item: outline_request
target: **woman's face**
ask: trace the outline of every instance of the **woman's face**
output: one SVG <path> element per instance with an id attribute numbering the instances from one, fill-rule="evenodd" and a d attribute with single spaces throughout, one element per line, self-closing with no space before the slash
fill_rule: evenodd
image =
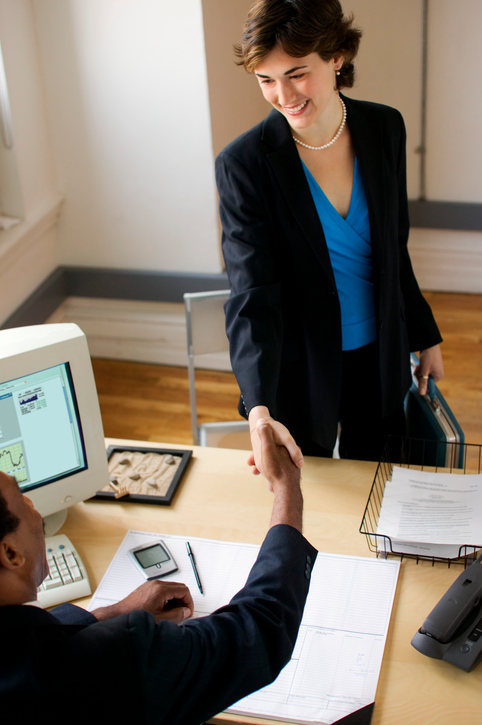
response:
<path id="1" fill-rule="evenodd" d="M 338 57 L 325 62 L 316 52 L 303 57 L 289 56 L 277 45 L 256 68 L 255 72 L 265 99 L 277 110 L 283 114 L 292 128 L 299 131 L 318 125 L 323 126 L 323 113 L 328 119 L 334 108 L 339 109 L 338 93 L 334 90 L 336 83 L 336 71 L 342 66 L 343 58 Z"/>

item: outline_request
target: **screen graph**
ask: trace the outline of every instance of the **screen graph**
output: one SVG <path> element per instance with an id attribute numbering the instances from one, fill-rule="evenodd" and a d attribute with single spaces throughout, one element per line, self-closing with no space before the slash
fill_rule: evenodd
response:
<path id="1" fill-rule="evenodd" d="M 26 464 L 22 444 L 21 442 L 16 442 L 0 449 L 0 470 L 12 476 L 14 476 L 19 484 L 27 480 L 28 477 Z"/>

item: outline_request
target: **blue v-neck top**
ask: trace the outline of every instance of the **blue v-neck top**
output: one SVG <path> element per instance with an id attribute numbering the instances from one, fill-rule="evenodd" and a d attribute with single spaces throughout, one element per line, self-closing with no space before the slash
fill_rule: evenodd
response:
<path id="1" fill-rule="evenodd" d="M 355 164 L 352 193 L 349 210 L 345 220 L 328 199 L 304 163 L 303 167 L 323 229 L 335 278 L 341 308 L 342 330 L 342 350 L 353 350 L 373 342 L 377 338 L 370 231 L 367 202 L 357 159 Z"/>

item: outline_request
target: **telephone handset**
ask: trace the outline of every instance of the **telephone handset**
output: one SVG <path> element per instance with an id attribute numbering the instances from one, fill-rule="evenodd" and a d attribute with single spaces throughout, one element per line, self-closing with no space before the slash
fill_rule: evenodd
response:
<path id="1" fill-rule="evenodd" d="M 412 639 L 411 644 L 419 651 L 429 657 L 444 660 L 468 672 L 472 670 L 482 658 L 482 555 L 462 572 L 433 609 Z"/>

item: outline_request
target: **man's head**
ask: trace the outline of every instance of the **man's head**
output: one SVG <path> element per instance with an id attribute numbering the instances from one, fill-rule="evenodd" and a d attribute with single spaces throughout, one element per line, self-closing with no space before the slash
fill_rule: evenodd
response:
<path id="1" fill-rule="evenodd" d="M 37 588 L 48 573 L 42 518 L 28 498 L 22 494 L 15 479 L 0 471 L 0 605 L 19 604 L 36 599 Z"/>

